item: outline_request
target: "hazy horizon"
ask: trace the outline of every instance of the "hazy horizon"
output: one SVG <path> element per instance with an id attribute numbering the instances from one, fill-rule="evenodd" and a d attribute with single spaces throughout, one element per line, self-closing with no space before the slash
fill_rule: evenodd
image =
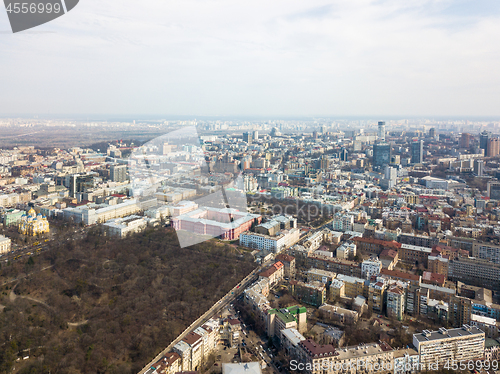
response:
<path id="1" fill-rule="evenodd" d="M 397 117 L 500 117 L 500 73 L 497 67 L 500 54 L 500 3 L 492 0 L 412 0 L 401 2 L 391 0 L 321 1 L 288 1 L 236 3 L 225 0 L 204 2 L 192 0 L 173 3 L 156 0 L 140 3 L 128 0 L 83 0 L 69 13 L 51 22 L 25 32 L 11 34 L 5 9 L 0 12 L 0 47 L 3 53 L 0 62 L 0 81 L 4 89 L 0 97 L 0 114 L 25 113 L 57 116 L 62 113 L 89 113 L 100 116 L 116 113 L 123 115 L 168 113 L 160 116 L 288 117 L 374 117 L 378 118 Z"/>

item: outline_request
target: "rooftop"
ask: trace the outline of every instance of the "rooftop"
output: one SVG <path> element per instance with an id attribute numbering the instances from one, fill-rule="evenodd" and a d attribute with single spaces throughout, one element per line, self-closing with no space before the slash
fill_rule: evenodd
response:
<path id="1" fill-rule="evenodd" d="M 418 342 L 423 342 L 451 338 L 457 338 L 462 336 L 483 335 L 484 337 L 484 332 L 476 327 L 472 326 L 466 326 L 464 327 L 447 330 L 444 328 L 442 328 L 438 331 L 431 331 L 425 330 L 421 333 L 412 335 Z"/>

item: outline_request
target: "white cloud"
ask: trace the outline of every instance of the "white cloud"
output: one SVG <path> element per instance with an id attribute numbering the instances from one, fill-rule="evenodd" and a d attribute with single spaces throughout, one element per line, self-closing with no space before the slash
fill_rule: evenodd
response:
<path id="1" fill-rule="evenodd" d="M 453 2 L 424 0 L 388 1 L 355 0 L 334 2 L 285 0 L 243 2 L 221 0 L 209 1 L 184 0 L 180 1 L 81 0 L 79 5 L 67 15 L 36 30 L 56 33 L 0 34 L 0 72 L 2 112 L 85 113 L 157 113 L 168 114 L 327 115 L 408 114 L 499 115 L 500 74 L 496 67 L 500 53 L 500 23 L 498 11 L 482 15 L 477 10 L 482 1 L 467 3 L 476 10 L 469 16 L 462 10 L 451 9 Z M 0 15 L 0 30 L 8 30 L 7 17 Z"/>

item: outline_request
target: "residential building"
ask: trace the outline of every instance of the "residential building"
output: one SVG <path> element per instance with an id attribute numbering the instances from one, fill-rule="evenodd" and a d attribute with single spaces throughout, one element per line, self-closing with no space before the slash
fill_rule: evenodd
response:
<path id="1" fill-rule="evenodd" d="M 146 229 L 148 223 L 146 219 L 141 216 L 132 215 L 127 217 L 121 218 L 112 219 L 103 224 L 103 230 L 110 236 L 115 236 L 121 238 L 123 238 L 134 233 L 139 233 Z"/>
<path id="2" fill-rule="evenodd" d="M 379 275 L 382 268 L 382 264 L 378 257 L 377 256 L 373 256 L 369 258 L 371 259 L 364 260 L 361 265 L 361 271 L 362 275 L 365 279 L 369 279 L 373 276 L 377 276 Z"/>
<path id="3" fill-rule="evenodd" d="M 477 328 L 466 325 L 461 328 L 449 329 L 442 328 L 437 331 L 432 331 L 425 330 L 421 333 L 413 335 L 413 344 L 420 356 L 420 362 L 425 370 L 434 370 L 430 365 L 436 363 L 440 369 L 447 363 L 473 361 L 482 358 L 484 354 L 485 342 L 485 333 Z"/>
<path id="4" fill-rule="evenodd" d="M 122 164 L 118 165 L 111 165 L 110 168 L 110 180 L 116 182 L 125 182 L 127 179 L 127 171 L 128 165 L 126 164 Z"/>
<path id="5" fill-rule="evenodd" d="M 387 310 L 387 317 L 392 318 L 399 320 L 399 321 L 403 320 L 404 315 L 405 311 L 405 291 L 402 286 L 397 285 L 393 285 L 388 288 L 386 292 L 387 298 L 386 306 Z"/>
<path id="6" fill-rule="evenodd" d="M 428 268 L 430 272 L 444 275 L 447 279 L 448 275 L 448 272 L 449 262 L 448 258 L 446 258 L 439 254 L 435 256 L 431 255 L 428 256 Z"/>
<path id="7" fill-rule="evenodd" d="M 281 340 L 282 346 L 289 355 L 293 357 L 297 356 L 298 352 L 298 346 L 300 342 L 306 340 L 303 336 L 297 329 L 293 328 L 288 328 L 290 329 L 285 329 L 281 331 L 282 340 Z"/>
<path id="8" fill-rule="evenodd" d="M 500 246 L 486 243 L 482 242 L 474 241 L 472 248 L 472 257 L 486 260 L 491 261 L 497 264 L 500 264 Z"/>
<path id="9" fill-rule="evenodd" d="M 345 242 L 340 245 L 336 250 L 336 257 L 340 259 L 347 259 L 345 260 L 353 259 L 356 255 L 356 244 L 353 244 L 355 243 L 348 241 L 350 242 Z"/>
<path id="10" fill-rule="evenodd" d="M 278 261 L 267 269 L 259 274 L 259 280 L 266 279 L 267 279 L 271 288 L 281 281 L 284 277 L 284 272 L 285 268 L 283 264 L 279 261 Z"/>
<path id="11" fill-rule="evenodd" d="M 459 257 L 449 262 L 448 279 L 455 281 L 459 281 L 473 285 L 492 289 L 497 291 L 500 290 L 500 265 L 486 260 L 472 258 Z"/>
<path id="12" fill-rule="evenodd" d="M 313 281 L 322 283 L 328 286 L 332 281 L 332 280 L 336 278 L 336 273 L 320 269 L 311 268 L 306 272 L 307 278 L 307 282 L 313 282 Z"/>
<path id="13" fill-rule="evenodd" d="M 499 330 L 496 319 L 484 316 L 477 315 L 472 313 L 470 325 L 476 327 L 481 330 L 485 332 L 485 336 L 488 338 L 499 338 Z"/>
<path id="14" fill-rule="evenodd" d="M 178 353 L 173 352 L 169 352 L 164 355 L 161 360 L 154 364 L 150 369 L 150 374 L 174 374 L 182 370 L 181 357 Z"/>
<path id="15" fill-rule="evenodd" d="M 292 246 L 298 242 L 300 238 L 300 231 L 295 228 L 291 228 L 293 229 L 280 231 L 277 236 L 272 236 L 256 233 L 248 232 L 242 233 L 239 237 L 240 245 L 251 248 L 256 249 L 269 251 L 274 253 L 278 253 Z"/>
<path id="16" fill-rule="evenodd" d="M 355 311 L 346 309 L 339 307 L 327 304 L 322 304 L 318 309 L 321 316 L 334 322 L 339 323 L 343 325 L 348 324 L 356 324 L 359 318 L 359 313 Z"/>
<path id="17" fill-rule="evenodd" d="M 310 282 L 306 283 L 299 281 L 292 280 L 290 283 L 290 290 L 293 296 L 297 298 L 300 301 L 307 304 L 313 305 L 318 307 L 323 304 L 326 300 L 326 288 L 324 284 L 319 282 Z"/>
<path id="18" fill-rule="evenodd" d="M 307 327 L 307 312 L 305 307 L 293 307 L 278 309 L 271 309 L 267 311 L 266 328 L 267 335 L 270 337 L 277 336 L 281 340 L 282 330 L 293 328 L 301 332 L 305 332 Z"/>
<path id="19" fill-rule="evenodd" d="M 449 303 L 449 307 L 448 318 L 451 326 L 457 327 L 464 325 L 470 325 L 472 310 L 472 300 L 464 297 L 454 295 L 450 297 Z"/>
<path id="20" fill-rule="evenodd" d="M 432 251 L 432 249 L 428 247 L 424 247 L 415 245 L 405 244 L 401 244 L 399 252 L 399 260 L 412 264 L 423 264 L 426 268 L 428 264 L 428 258 Z"/>
<path id="21" fill-rule="evenodd" d="M 418 352 L 415 349 L 409 348 L 405 349 L 400 349 L 394 350 L 394 374 L 416 374 L 420 372 L 420 360 Z"/>
<path id="22" fill-rule="evenodd" d="M 0 254 L 5 254 L 11 251 L 11 239 L 6 237 L 2 235 L 0 235 Z"/>
<path id="23" fill-rule="evenodd" d="M 294 277 L 296 272 L 295 262 L 296 262 L 294 257 L 290 255 L 282 253 L 281 253 L 275 257 L 276 261 L 283 263 L 284 267 L 284 273 L 285 277 Z"/>

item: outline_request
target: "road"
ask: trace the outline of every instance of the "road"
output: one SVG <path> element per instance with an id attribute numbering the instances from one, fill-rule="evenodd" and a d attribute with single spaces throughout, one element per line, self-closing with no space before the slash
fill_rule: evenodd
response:
<path id="1" fill-rule="evenodd" d="M 232 289 L 223 297 L 218 301 L 206 312 L 181 333 L 170 345 L 163 350 L 138 373 L 141 374 L 148 374 L 152 372 L 150 369 L 152 365 L 159 361 L 165 354 L 171 351 L 173 347 L 187 335 L 191 331 L 201 326 L 216 314 L 217 314 L 230 304 L 248 287 L 257 279 L 258 275 L 265 267 L 269 266 L 271 262 L 269 261 L 254 270 L 236 286 Z"/>

